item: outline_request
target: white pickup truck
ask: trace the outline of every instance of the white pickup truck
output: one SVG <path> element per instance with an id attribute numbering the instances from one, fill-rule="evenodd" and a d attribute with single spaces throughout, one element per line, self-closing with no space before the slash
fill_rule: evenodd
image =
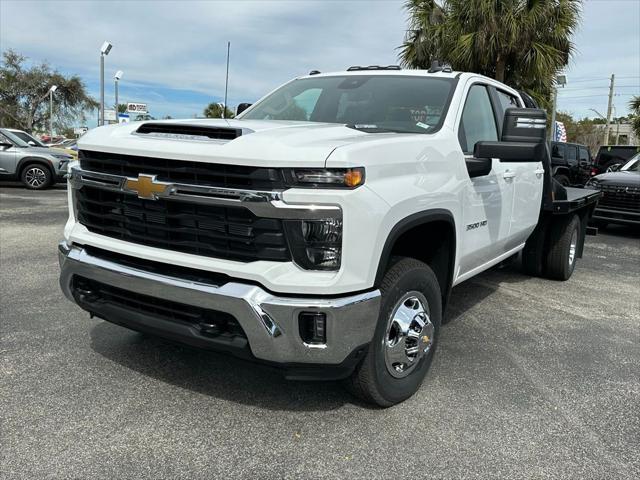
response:
<path id="1" fill-rule="evenodd" d="M 87 133 L 79 142 L 79 160 L 69 168 L 69 217 L 59 249 L 63 293 L 95 317 L 201 348 L 222 351 L 282 368 L 289 379 L 342 379 L 356 395 L 381 406 L 391 406 L 409 397 L 418 389 L 432 361 L 451 287 L 521 252 L 525 272 L 566 281 L 581 254 L 588 221 L 600 193 L 581 189 L 566 189 L 551 181 L 543 111 L 534 108 L 529 97 L 490 78 L 435 67 L 427 71 L 382 67 L 351 67 L 347 71 L 324 74 L 317 72 L 290 81 L 251 106 L 243 104 L 236 119 L 174 120 L 101 127 Z"/>

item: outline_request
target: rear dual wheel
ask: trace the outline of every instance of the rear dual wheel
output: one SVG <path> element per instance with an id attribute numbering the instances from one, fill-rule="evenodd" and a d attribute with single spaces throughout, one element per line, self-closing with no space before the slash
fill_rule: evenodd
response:
<path id="1" fill-rule="evenodd" d="M 545 275 L 547 278 L 565 281 L 572 276 L 577 259 L 578 247 L 580 236 L 580 220 L 577 215 L 573 215 L 568 221 L 554 224 L 549 233 L 549 241 L 548 250 L 545 261 Z"/>
<path id="2" fill-rule="evenodd" d="M 411 258 L 394 258 L 380 285 L 382 296 L 377 328 L 366 356 L 347 381 L 347 388 L 359 398 L 382 407 L 388 407 L 403 401 L 413 395 L 419 388 L 431 364 L 437 343 L 442 314 L 442 304 L 440 287 L 435 275 L 428 265 Z"/>

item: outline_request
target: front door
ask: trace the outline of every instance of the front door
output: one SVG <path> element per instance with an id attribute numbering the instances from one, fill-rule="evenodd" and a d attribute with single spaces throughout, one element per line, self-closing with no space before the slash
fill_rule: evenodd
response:
<path id="1" fill-rule="evenodd" d="M 462 248 L 458 277 L 470 272 L 489 262 L 504 252 L 504 246 L 510 234 L 510 224 L 514 191 L 513 181 L 515 174 L 511 169 L 497 159 L 493 159 L 491 172 L 485 176 L 470 178 L 467 186 L 463 205 Z M 468 90 L 464 107 L 458 123 L 458 137 L 463 154 L 467 157 L 472 156 L 475 143 L 479 141 L 495 141 L 499 138 L 495 112 L 486 86 L 481 84 L 472 84 Z"/>
<path id="2" fill-rule="evenodd" d="M 0 175 L 13 174 L 16 172 L 16 147 L 12 144 L 14 143 L 0 132 L 0 143 L 7 144 L 4 146 L 0 146 Z M 11 145 L 10 148 L 6 145 Z"/>

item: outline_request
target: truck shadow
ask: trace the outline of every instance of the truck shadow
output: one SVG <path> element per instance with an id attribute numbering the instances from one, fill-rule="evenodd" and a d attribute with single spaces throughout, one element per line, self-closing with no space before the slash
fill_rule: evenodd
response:
<path id="1" fill-rule="evenodd" d="M 268 410 L 305 411 L 331 411 L 348 403 L 370 409 L 376 408 L 358 400 L 344 390 L 338 381 L 303 382 L 286 380 L 277 369 L 226 355 L 192 348 L 128 330 L 105 321 L 101 321 L 90 330 L 91 347 L 96 353 L 126 368 L 156 380 L 211 397 L 258 407 Z M 464 314 L 493 293 L 495 289 L 483 284 L 469 281 L 453 289 L 445 320 L 450 324 L 443 327 L 443 338 L 453 329 Z M 438 368 L 432 368 L 429 375 L 446 374 Z"/>
<path id="2" fill-rule="evenodd" d="M 281 373 L 274 368 L 214 352 L 199 350 L 128 330 L 102 320 L 90 330 L 91 347 L 95 352 L 112 361 L 129 369 L 162 382 L 214 398 L 255 406 L 269 410 L 306 411 L 331 411 L 348 403 L 370 407 L 360 402 L 343 389 L 339 382 L 302 382 L 285 380 Z"/>

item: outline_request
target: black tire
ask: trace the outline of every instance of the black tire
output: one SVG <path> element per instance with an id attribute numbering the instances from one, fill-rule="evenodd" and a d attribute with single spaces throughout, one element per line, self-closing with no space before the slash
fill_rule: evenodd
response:
<path id="1" fill-rule="evenodd" d="M 353 373 L 345 382 L 347 389 L 356 396 L 365 401 L 383 407 L 388 407 L 401 402 L 410 397 L 418 390 L 431 364 L 437 344 L 442 317 L 442 302 L 441 291 L 437 278 L 429 266 L 413 258 L 394 258 L 384 276 L 380 286 L 382 296 L 378 322 L 374 336 L 366 356 Z M 385 354 L 387 329 L 392 314 L 404 295 L 410 292 L 420 292 L 427 301 L 429 319 L 433 327 L 432 344 L 407 374 L 402 378 L 397 378 L 391 375 L 385 362 Z"/>
<path id="2" fill-rule="evenodd" d="M 53 176 L 51 170 L 42 164 L 38 163 L 29 163 L 23 167 L 20 177 L 22 182 L 26 188 L 34 190 L 42 190 L 47 188 L 53 184 Z"/>
<path id="3" fill-rule="evenodd" d="M 555 180 L 563 186 L 570 186 L 570 180 L 567 176 L 562 174 L 558 174 L 553 177 Z"/>
<path id="4" fill-rule="evenodd" d="M 564 281 L 571 277 L 574 270 L 577 259 L 577 249 L 580 238 L 580 220 L 578 216 L 574 215 L 567 221 L 563 222 L 559 222 L 553 225 L 549 233 L 549 243 L 545 263 L 545 275 L 547 278 Z M 571 248 L 573 242 L 573 255 L 571 255 Z"/>

